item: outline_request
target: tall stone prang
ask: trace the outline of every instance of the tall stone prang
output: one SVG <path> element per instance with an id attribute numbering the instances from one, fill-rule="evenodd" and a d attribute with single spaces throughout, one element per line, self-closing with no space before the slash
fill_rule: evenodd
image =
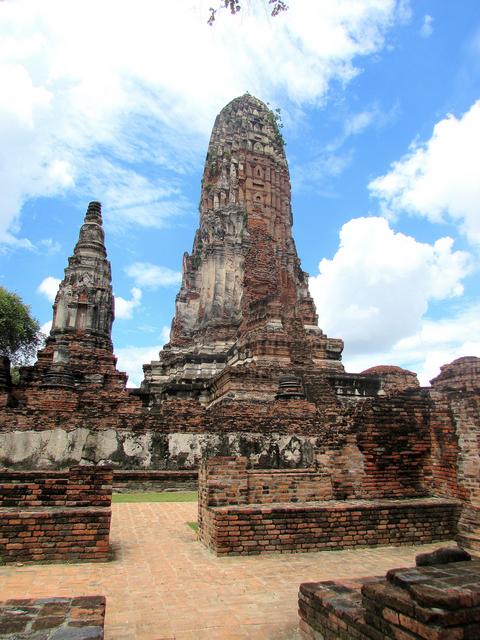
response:
<path id="1" fill-rule="evenodd" d="M 54 302 L 52 327 L 44 349 L 38 355 L 38 360 L 35 369 L 41 384 L 49 386 L 70 386 L 84 382 L 104 383 L 105 374 L 116 374 L 111 333 L 114 316 L 114 302 L 111 279 L 111 266 L 107 258 L 100 202 L 90 202 L 72 255 L 69 259 Z"/>
<path id="2" fill-rule="evenodd" d="M 216 118 L 209 145 L 203 174 L 200 205 L 200 225 L 195 235 L 192 253 L 184 255 L 182 285 L 176 300 L 176 311 L 169 342 L 161 352 L 159 360 L 145 366 L 144 389 L 156 393 L 199 397 L 221 372 L 229 368 L 242 366 L 288 371 L 301 368 L 343 371 L 341 363 L 342 340 L 327 338 L 318 326 L 315 307 L 308 289 L 308 276 L 301 268 L 292 234 L 291 190 L 288 166 L 276 116 L 264 103 L 248 93 L 229 103 Z"/>

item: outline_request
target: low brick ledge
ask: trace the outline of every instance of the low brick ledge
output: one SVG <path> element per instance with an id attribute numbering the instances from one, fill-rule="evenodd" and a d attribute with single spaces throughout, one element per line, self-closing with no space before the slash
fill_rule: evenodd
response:
<path id="1" fill-rule="evenodd" d="M 316 501 L 292 503 L 292 502 L 261 504 L 215 506 L 209 506 L 208 509 L 216 513 L 223 513 L 227 514 L 240 512 L 247 514 L 267 514 L 287 511 L 291 512 L 314 511 L 330 511 L 334 512 L 343 511 L 376 511 L 396 509 L 401 509 L 405 507 L 460 507 L 462 502 L 456 499 L 431 497 L 423 498 L 379 499 L 368 500 L 364 499 L 344 500 L 340 501 L 334 500 Z"/>
<path id="2" fill-rule="evenodd" d="M 72 598 L 64 597 L 59 598 L 21 599 L 12 599 L 5 602 L 0 602 L 0 639 L 5 640 L 104 640 L 104 623 L 106 600 L 104 596 L 81 596 Z"/>
<path id="3" fill-rule="evenodd" d="M 461 502 L 457 500 L 434 497 L 423 498 L 334 501 L 237 505 L 199 507 L 199 539 L 218 556 L 329 551 L 353 548 L 408 545 L 455 539 Z"/>

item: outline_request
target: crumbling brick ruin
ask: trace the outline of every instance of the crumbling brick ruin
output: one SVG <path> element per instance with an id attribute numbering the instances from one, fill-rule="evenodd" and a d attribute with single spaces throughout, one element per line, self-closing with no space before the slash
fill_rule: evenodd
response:
<path id="1" fill-rule="evenodd" d="M 479 607 L 480 603 L 480 560 L 472 561 L 469 555 L 456 550 L 445 549 L 438 552 L 417 556 L 417 568 L 391 569 L 385 577 L 374 577 L 351 581 L 335 581 L 301 584 L 299 594 L 300 627 L 306 640 L 474 640 L 480 637 Z"/>
<path id="2" fill-rule="evenodd" d="M 96 467 L 78 466 L 64 472 L 38 474 L 34 479 L 30 473 L 16 472 L 0 472 L 0 556 L 4 562 L 57 561 L 61 562 L 85 560 L 90 562 L 108 560 L 110 555 L 109 538 L 111 517 L 112 467 Z"/>
<path id="3" fill-rule="evenodd" d="M 479 406 L 480 358 L 466 357 L 445 366 L 429 388 L 421 388 L 414 373 L 395 367 L 376 367 L 359 374 L 346 373 L 341 362 L 342 340 L 327 337 L 317 325 L 316 311 L 293 242 L 289 173 L 282 140 L 274 116 L 262 101 L 247 94 L 230 102 L 217 117 L 208 150 L 202 183 L 199 228 L 195 235 L 192 253 L 184 255 L 182 284 L 177 299 L 170 340 L 156 361 L 144 366 L 145 377 L 140 389 L 126 389 L 126 375 L 118 371 L 110 337 L 114 313 L 110 268 L 105 247 L 100 203 L 91 202 L 56 298 L 52 331 L 34 366 L 23 368 L 18 385 L 12 385 L 6 359 L 0 360 L 0 465 L 10 469 L 63 469 L 76 464 L 113 464 L 124 470 L 196 470 L 204 457 L 237 456 L 247 457 L 251 469 L 310 469 L 329 481 L 333 501 L 438 499 L 448 505 L 457 500 L 459 542 L 473 551 L 480 552 Z"/>
<path id="4" fill-rule="evenodd" d="M 406 497 L 338 499 L 337 494 L 343 495 L 342 487 L 333 487 L 330 474 L 310 469 L 296 470 L 249 470 L 247 458 L 210 458 L 203 463 L 199 472 L 199 539 L 218 555 L 252 555 L 271 552 L 301 552 L 384 545 L 421 544 L 455 538 L 461 503 L 452 499 L 422 496 L 413 498 Z"/>

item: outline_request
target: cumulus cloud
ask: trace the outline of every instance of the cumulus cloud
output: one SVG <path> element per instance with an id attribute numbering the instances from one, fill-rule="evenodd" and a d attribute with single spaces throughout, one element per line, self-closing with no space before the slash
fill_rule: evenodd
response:
<path id="1" fill-rule="evenodd" d="M 0 95 L 0 166 L 0 242 L 29 247 L 28 239 L 21 238 L 20 209 L 29 198 L 58 195 L 69 190 L 98 186 L 106 205 L 124 193 L 122 176 L 115 175 L 116 192 L 104 195 L 112 169 L 129 162 L 129 177 L 150 192 L 148 201 L 133 199 L 126 207 L 118 206 L 111 222 L 159 226 L 164 218 L 179 210 L 165 184 L 145 179 L 146 167 L 160 166 L 174 176 L 189 170 L 204 145 L 215 113 L 226 101 L 248 90 L 270 100 L 286 95 L 294 104 L 322 102 L 332 79 L 346 83 L 359 72 L 358 60 L 382 49 L 387 31 L 405 12 L 405 2 L 389 0 L 338 1 L 334 3 L 296 0 L 286 15 L 271 19 L 262 3 L 254 3 L 234 19 L 227 16 L 212 29 L 206 25 L 210 0 L 195 0 L 118 2 L 114 0 L 72 0 L 67 3 L 62 0 L 0 2 L 0 84 L 9 89 Z"/>
<path id="2" fill-rule="evenodd" d="M 116 319 L 127 319 L 127 320 L 132 318 L 134 309 L 140 306 L 141 302 L 142 295 L 142 291 L 136 287 L 131 288 L 131 297 L 130 301 L 119 296 L 115 296 L 115 315 Z"/>
<path id="3" fill-rule="evenodd" d="M 37 292 L 45 296 L 50 302 L 54 302 L 61 280 L 52 276 L 47 276 L 49 277 L 44 278 L 37 288 Z"/>
<path id="4" fill-rule="evenodd" d="M 173 270 L 169 268 L 145 262 L 136 262 L 125 268 L 125 273 L 134 280 L 137 285 L 147 288 L 156 289 L 163 286 L 177 285 L 181 283 L 181 273 Z"/>
<path id="5" fill-rule="evenodd" d="M 118 362 L 117 366 L 120 371 L 126 371 L 129 377 L 128 382 L 128 387 L 139 387 L 143 378 L 143 364 L 158 360 L 159 352 L 164 344 L 168 341 L 170 331 L 169 327 L 164 326 L 162 329 L 159 342 L 156 345 L 140 347 L 132 346 L 116 349 L 115 353 L 118 358 Z"/>
<path id="6" fill-rule="evenodd" d="M 420 30 L 420 35 L 424 38 L 428 38 L 432 35 L 433 31 L 433 18 L 432 16 L 427 14 L 424 17 L 422 26 Z"/>
<path id="7" fill-rule="evenodd" d="M 475 304 L 458 311 L 439 320 L 434 320 L 428 317 L 424 318 L 418 331 L 398 341 L 390 350 L 372 354 L 363 354 L 351 355 L 346 344 L 344 363 L 348 371 L 359 372 L 377 364 L 394 364 L 417 372 L 421 385 L 428 385 L 430 380 L 439 374 L 441 366 L 463 356 L 480 356 L 479 324 L 480 312 L 480 305 Z"/>
<path id="8" fill-rule="evenodd" d="M 480 173 L 480 99 L 460 118 L 450 115 L 436 124 L 431 138 L 426 143 L 412 142 L 409 152 L 398 161 L 393 163 L 388 173 L 372 181 L 369 186 L 372 195 L 380 199 L 383 212 L 387 215 L 397 215 L 403 212 L 424 216 L 432 222 L 438 223 L 449 220 L 459 223 L 462 231 L 471 243 L 480 245 Z"/>
<path id="9" fill-rule="evenodd" d="M 319 274 L 310 281 L 311 291 L 316 303 L 320 326 L 330 335 L 344 338 L 350 354 L 371 353 L 389 349 L 401 339 L 417 332 L 431 300 L 443 300 L 462 295 L 463 291 L 462 279 L 472 270 L 470 256 L 465 252 L 453 250 L 453 240 L 447 237 L 439 239 L 433 244 L 417 242 L 414 238 L 391 230 L 387 219 L 376 217 L 354 219 L 343 225 L 340 234 L 340 246 L 332 259 L 323 259 L 319 265 Z"/>

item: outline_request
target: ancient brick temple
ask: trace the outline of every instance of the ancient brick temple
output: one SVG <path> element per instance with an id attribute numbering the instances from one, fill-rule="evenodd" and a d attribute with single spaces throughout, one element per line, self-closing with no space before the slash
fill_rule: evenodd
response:
<path id="1" fill-rule="evenodd" d="M 273 398 L 276 390 L 272 385 L 281 373 L 308 368 L 344 371 L 341 362 L 342 340 L 327 338 L 318 326 L 315 307 L 308 290 L 308 274 L 302 271 L 292 235 L 291 188 L 283 141 L 275 117 L 265 104 L 247 93 L 231 102 L 219 114 L 214 125 L 205 162 L 200 203 L 200 226 L 195 235 L 192 254 L 184 254 L 182 285 L 176 301 L 176 313 L 172 326 L 170 341 L 160 353 L 160 360 L 145 366 L 144 388 L 150 392 L 167 396 L 197 397 L 206 402 L 219 399 L 229 393 L 231 397 L 251 397 L 254 379 L 256 397 Z"/>
<path id="2" fill-rule="evenodd" d="M 60 283 L 53 307 L 52 327 L 44 349 L 39 352 L 37 362 L 33 368 L 23 371 L 25 380 L 34 385 L 71 388 L 83 388 L 94 382 L 104 384 L 109 377 L 126 381 L 123 375 L 117 372 L 111 334 L 114 317 L 114 300 L 112 290 L 111 269 L 106 252 L 100 202 L 90 202 L 73 254 L 69 259 L 64 278 Z"/>
<path id="3" fill-rule="evenodd" d="M 259 100 L 248 94 L 232 101 L 220 112 L 213 129 L 202 182 L 199 225 L 191 255 L 185 253 L 182 282 L 170 339 L 157 361 L 145 366 L 145 378 L 140 389 L 126 389 L 126 375 L 117 370 L 110 334 L 114 315 L 110 269 L 106 253 L 99 202 L 91 202 L 55 301 L 52 331 L 34 366 L 22 368 L 20 383 L 12 386 L 8 362 L 0 358 L 0 465 L 12 470 L 63 469 L 76 464 L 113 464 L 124 470 L 174 470 L 197 469 L 205 457 L 241 456 L 250 469 L 235 472 L 247 486 L 256 486 L 254 469 L 307 469 L 329 487 L 322 500 L 344 501 L 419 500 L 449 502 L 449 521 L 465 547 L 480 551 L 480 478 L 477 470 L 480 453 L 480 358 L 465 357 L 445 366 L 430 387 L 420 387 L 415 374 L 393 366 L 374 367 L 360 374 L 345 373 L 341 362 L 342 340 L 329 338 L 318 328 L 315 310 L 293 241 L 289 173 L 282 140 L 274 114 Z M 217 518 L 216 496 L 205 492 L 205 513 Z M 229 487 L 228 470 L 215 469 Z"/>

